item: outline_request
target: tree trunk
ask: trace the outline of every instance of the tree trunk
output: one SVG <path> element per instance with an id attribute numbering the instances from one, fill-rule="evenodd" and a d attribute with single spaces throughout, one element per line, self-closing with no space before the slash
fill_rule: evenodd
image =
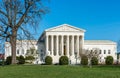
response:
<path id="1" fill-rule="evenodd" d="M 11 47 L 12 57 L 12 64 L 16 64 L 16 40 L 17 34 L 17 30 L 15 28 L 12 30 L 12 34 L 10 40 Z"/>

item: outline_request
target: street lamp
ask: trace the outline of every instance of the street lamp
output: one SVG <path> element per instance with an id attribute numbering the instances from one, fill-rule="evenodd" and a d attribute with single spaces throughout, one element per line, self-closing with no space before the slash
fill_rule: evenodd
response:
<path id="1" fill-rule="evenodd" d="M 77 52 L 75 52 L 75 54 L 76 64 L 77 66 Z"/>

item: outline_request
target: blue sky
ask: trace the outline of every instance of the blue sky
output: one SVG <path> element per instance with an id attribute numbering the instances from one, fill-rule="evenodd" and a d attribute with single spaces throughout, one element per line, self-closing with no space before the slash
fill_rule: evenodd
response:
<path id="1" fill-rule="evenodd" d="M 49 28 L 66 23 L 72 25 L 86 30 L 85 37 L 86 40 L 111 40 L 116 41 L 120 40 L 120 0 L 51 0 L 49 4 L 48 5 L 50 9 L 50 13 L 44 16 L 43 17 L 42 21 L 40 21 L 40 27 L 38 31 L 38 35 L 37 39 L 43 31 L 47 28 Z"/>

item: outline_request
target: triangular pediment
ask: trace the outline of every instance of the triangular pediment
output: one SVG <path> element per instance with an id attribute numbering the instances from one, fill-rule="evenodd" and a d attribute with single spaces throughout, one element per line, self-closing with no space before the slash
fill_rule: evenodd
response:
<path id="1" fill-rule="evenodd" d="M 78 31 L 85 32 L 85 30 L 80 28 L 75 27 L 67 24 L 63 24 L 58 26 L 45 30 L 46 31 Z"/>

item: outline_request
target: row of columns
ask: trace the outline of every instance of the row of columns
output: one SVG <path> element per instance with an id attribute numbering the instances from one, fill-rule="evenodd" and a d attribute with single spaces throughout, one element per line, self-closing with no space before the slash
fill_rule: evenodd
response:
<path id="1" fill-rule="evenodd" d="M 62 36 L 56 35 L 46 35 L 46 51 L 48 55 L 55 55 L 53 56 L 60 55 L 64 55 L 64 51 L 65 51 L 64 49 L 66 49 L 66 53 L 67 56 L 71 55 L 70 56 L 75 54 L 76 51 L 79 56 L 80 49 L 82 49 L 83 45 L 84 40 L 83 42 L 84 37 L 79 35 L 71 35 L 73 36 L 69 35 L 62 35 L 64 36 L 60 35 Z M 64 44 L 66 47 L 67 48 L 64 48 Z M 64 41 L 65 39 L 66 36 L 66 41 Z M 71 41 L 70 39 L 71 37 Z M 54 38 L 55 37 L 57 38 Z"/>

